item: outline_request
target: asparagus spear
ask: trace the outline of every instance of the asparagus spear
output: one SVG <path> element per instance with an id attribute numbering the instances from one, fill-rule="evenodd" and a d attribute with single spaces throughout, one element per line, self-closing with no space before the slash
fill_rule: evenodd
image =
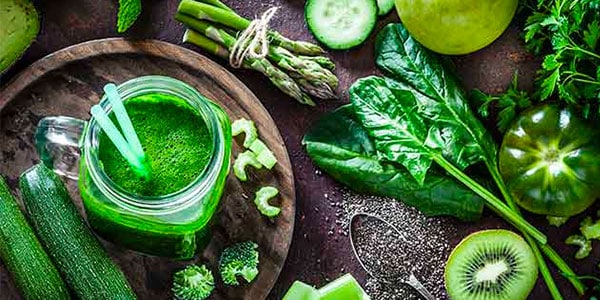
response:
<path id="1" fill-rule="evenodd" d="M 272 83 L 284 92 L 303 104 L 314 106 L 315 104 L 307 94 L 303 92 L 293 79 L 270 63 L 267 59 L 257 59 L 247 58 L 243 65 L 247 68 L 253 69 L 262 73 L 269 78 Z M 215 55 L 216 55 L 228 60 L 229 54 L 229 50 L 210 39 L 195 31 L 189 29 L 184 33 L 183 42 L 191 43 L 206 50 Z"/>
<path id="2" fill-rule="evenodd" d="M 329 58 L 322 56 L 307 56 L 299 55 L 298 57 L 301 59 L 305 60 L 309 60 L 319 64 L 320 65 L 324 68 L 329 69 L 327 70 L 334 71 L 335 69 L 335 64 Z"/>
<path id="3" fill-rule="evenodd" d="M 201 2 L 218 7 L 225 10 L 232 11 L 232 12 L 234 11 L 225 4 L 219 0 L 198 0 Z"/>
<path id="4" fill-rule="evenodd" d="M 303 60 L 294 55 L 290 52 L 278 46 L 270 46 L 269 51 L 268 58 L 275 62 L 280 68 L 289 72 L 291 77 L 299 83 L 302 90 L 316 97 L 324 99 L 329 99 L 336 98 L 335 90 L 338 85 L 338 78 L 330 71 L 320 66 L 319 64 L 309 60 Z M 236 41 L 236 39 L 224 30 L 214 27 L 210 23 L 196 19 L 178 12 L 175 18 L 180 21 L 195 31 L 203 34 L 207 37 L 231 50 Z"/>
<path id="5" fill-rule="evenodd" d="M 203 0 L 201 1 L 212 3 L 209 4 L 192 0 L 182 0 L 178 8 L 178 12 L 203 20 L 221 24 L 239 31 L 245 30 L 249 26 L 250 21 L 240 16 L 231 9 L 226 9 L 211 4 L 218 0 Z M 295 53 L 306 55 L 320 55 L 326 53 L 323 49 L 317 45 L 311 43 L 300 41 L 294 41 L 286 38 L 280 34 L 274 31 L 269 31 L 269 37 L 273 43 Z"/>

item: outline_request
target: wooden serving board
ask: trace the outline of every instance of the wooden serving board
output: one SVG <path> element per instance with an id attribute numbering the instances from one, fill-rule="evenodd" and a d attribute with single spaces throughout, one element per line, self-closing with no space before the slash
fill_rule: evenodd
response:
<path id="1" fill-rule="evenodd" d="M 291 164 L 282 138 L 272 118 L 252 92 L 230 73 L 216 63 L 199 54 L 172 44 L 158 41 L 129 41 L 119 38 L 86 42 L 58 51 L 38 61 L 23 71 L 0 91 L 0 171 L 17 194 L 17 180 L 21 172 L 39 161 L 33 143 L 33 133 L 39 120 L 46 116 L 62 115 L 88 119 L 90 107 L 98 102 L 102 94 L 102 87 L 109 82 L 121 83 L 130 79 L 145 75 L 166 75 L 186 82 L 198 89 L 204 95 L 221 105 L 227 112 L 232 120 L 243 117 L 256 121 L 261 138 L 272 150 L 280 162 L 272 171 L 252 172 L 250 183 L 242 184 L 232 176 L 229 177 L 215 225 L 214 235 L 207 249 L 192 262 L 180 262 L 164 258 L 146 256 L 120 247 L 107 242 L 103 242 L 112 258 L 120 265 L 140 299 L 172 299 L 171 286 L 172 273 L 193 262 L 208 264 L 217 280 L 217 289 L 211 299 L 265 299 L 276 281 L 285 261 L 292 238 L 295 212 L 295 189 Z M 260 273 L 253 283 L 235 287 L 224 287 L 218 275 L 218 258 L 223 248 L 233 242 L 252 240 L 260 245 Z M 276 203 L 282 207 L 282 212 L 274 221 L 261 216 L 252 202 L 254 191 L 265 184 L 279 187 L 280 195 Z M 6 269 L 0 263 L 0 294 L 2 299 L 19 299 L 19 293 L 14 286 Z M 66 180 L 71 196 L 81 210 L 81 201 L 76 182 Z M 233 154 L 240 153 L 240 144 L 238 140 L 233 146 Z"/>

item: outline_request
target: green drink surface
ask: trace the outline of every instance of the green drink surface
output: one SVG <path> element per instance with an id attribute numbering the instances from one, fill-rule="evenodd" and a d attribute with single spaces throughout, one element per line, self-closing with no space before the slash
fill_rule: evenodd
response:
<path id="1" fill-rule="evenodd" d="M 213 147 L 213 139 L 201 115 L 181 98 L 167 94 L 154 93 L 134 97 L 125 102 L 126 109 L 152 168 L 152 177 L 148 180 L 144 180 L 135 175 L 126 161 L 105 133 L 101 133 L 99 148 L 99 158 L 104 171 L 114 183 L 128 192 L 142 196 L 162 196 L 174 193 L 186 187 L 196 179 L 203 171 L 211 158 Z M 117 124 L 115 116 L 111 115 L 113 122 Z"/>

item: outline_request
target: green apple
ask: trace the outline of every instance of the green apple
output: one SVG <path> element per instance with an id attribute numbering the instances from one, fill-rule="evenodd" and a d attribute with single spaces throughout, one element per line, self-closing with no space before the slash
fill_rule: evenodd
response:
<path id="1" fill-rule="evenodd" d="M 486 47 L 498 38 L 506 29 L 515 15 L 519 0 L 396 0 L 396 7 L 401 20 L 404 25 L 414 38 L 426 47 L 438 53 L 450 55 L 458 55 L 471 53 Z"/>

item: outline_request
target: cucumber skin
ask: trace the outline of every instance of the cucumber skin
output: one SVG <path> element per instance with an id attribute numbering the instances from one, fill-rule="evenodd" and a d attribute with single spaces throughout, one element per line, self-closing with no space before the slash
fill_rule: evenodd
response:
<path id="1" fill-rule="evenodd" d="M 312 6 L 317 1 L 325 1 L 323 0 L 307 0 L 305 6 L 305 18 L 308 28 L 311 33 L 315 38 L 317 40 L 328 48 L 332 50 L 348 50 L 356 47 L 361 45 L 366 42 L 371 35 L 374 30 L 376 26 L 379 9 L 377 4 L 377 0 L 365 0 L 367 1 L 371 1 L 374 9 L 375 9 L 374 15 L 372 17 L 373 22 L 366 27 L 362 36 L 354 38 L 356 39 L 348 43 L 343 43 L 330 41 L 325 38 L 322 34 L 320 34 L 316 24 L 318 21 L 312 16 L 310 12 L 314 9 Z M 336 1 L 338 0 L 331 0 Z"/>
<path id="2" fill-rule="evenodd" d="M 55 173 L 43 165 L 38 164 L 21 175 L 19 183 L 25 206 L 33 226 L 51 258 L 57 266 L 67 284 L 79 299 L 137 299 L 120 269 L 109 257 L 98 240 L 92 233 L 80 215 L 70 198 L 63 182 Z"/>
<path id="3" fill-rule="evenodd" d="M 15 199 L 3 178 L 0 175 L 0 257 L 11 274 L 15 284 L 24 299 L 44 300 L 49 299 L 70 299 L 69 293 L 63 280 L 27 222 Z"/>

